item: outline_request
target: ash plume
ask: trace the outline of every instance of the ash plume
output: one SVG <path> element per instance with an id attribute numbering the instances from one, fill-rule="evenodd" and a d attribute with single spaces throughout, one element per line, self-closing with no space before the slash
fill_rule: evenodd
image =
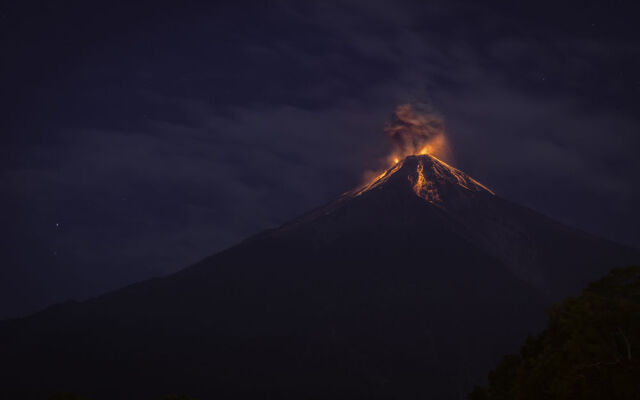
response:
<path id="1" fill-rule="evenodd" d="M 446 159 L 449 155 L 448 147 L 445 135 L 445 126 L 444 121 L 441 115 L 433 111 L 429 105 L 425 104 L 403 104 L 396 107 L 392 120 L 387 123 L 384 130 L 390 139 L 393 147 L 391 158 L 394 162 L 410 155 L 423 154 L 427 154 Z"/>

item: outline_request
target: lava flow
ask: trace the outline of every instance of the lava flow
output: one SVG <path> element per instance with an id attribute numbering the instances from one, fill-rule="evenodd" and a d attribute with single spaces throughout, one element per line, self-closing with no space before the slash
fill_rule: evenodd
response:
<path id="1" fill-rule="evenodd" d="M 450 161 L 451 153 L 445 136 L 444 121 L 440 115 L 432 111 L 428 105 L 422 105 L 403 104 L 396 107 L 393 117 L 386 125 L 384 130 L 392 144 L 391 153 L 386 157 L 384 169 L 365 173 L 365 186 L 368 186 L 390 174 L 394 167 L 407 157 L 414 155 L 429 155 L 440 160 Z"/>
<path id="2" fill-rule="evenodd" d="M 451 160 L 451 155 L 445 134 L 444 123 L 442 117 L 432 111 L 426 106 L 403 104 L 396 108 L 393 118 L 385 127 L 385 131 L 392 143 L 392 150 L 386 161 L 385 169 L 370 174 L 363 185 L 354 194 L 359 195 L 383 184 L 401 169 L 408 173 L 408 178 L 416 195 L 432 203 L 440 203 L 442 199 L 441 192 L 443 185 L 453 184 L 464 190 L 477 191 L 483 191 L 493 194 L 491 190 L 445 162 Z"/>

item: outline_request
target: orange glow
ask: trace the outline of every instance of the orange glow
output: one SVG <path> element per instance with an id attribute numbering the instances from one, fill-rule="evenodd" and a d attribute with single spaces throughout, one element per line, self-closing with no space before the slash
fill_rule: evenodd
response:
<path id="1" fill-rule="evenodd" d="M 385 131 L 393 142 L 393 149 L 387 160 L 387 166 L 395 165 L 405 158 L 412 155 L 430 155 L 439 159 L 450 160 L 450 150 L 445 135 L 444 121 L 442 117 L 426 108 L 409 104 L 398 105 L 395 111 L 393 120 L 386 125 Z"/>
<path id="2" fill-rule="evenodd" d="M 385 180 L 390 174 L 394 167 L 401 167 L 405 158 L 414 155 L 429 155 L 439 160 L 445 160 L 451 163 L 451 153 L 445 133 L 444 119 L 427 105 L 421 104 L 403 104 L 396 107 L 393 117 L 386 125 L 384 129 L 392 144 L 391 152 L 384 160 L 384 169 L 365 171 L 363 187 L 372 187 Z M 415 185 L 424 187 L 424 182 L 420 183 Z"/>
<path id="3" fill-rule="evenodd" d="M 448 146 L 445 139 L 444 134 L 440 134 L 442 135 L 437 136 L 432 139 L 421 148 L 419 154 L 422 155 L 432 155 L 438 158 L 447 158 L 445 153 L 448 152 Z"/>
<path id="4" fill-rule="evenodd" d="M 424 165 L 422 160 L 419 160 L 417 167 L 416 174 L 415 182 L 413 182 L 413 191 L 420 197 L 432 203 L 439 203 L 441 200 L 440 194 L 436 186 L 433 181 L 425 178 Z M 411 182 L 413 180 L 410 178 Z"/>
<path id="5" fill-rule="evenodd" d="M 418 195 L 423 187 L 424 187 L 425 183 L 424 170 L 423 163 L 420 161 L 417 168 L 417 178 L 415 183 L 413 187 L 415 191 Z"/>
<path id="6" fill-rule="evenodd" d="M 429 155 L 441 160 L 451 160 L 451 154 L 445 135 L 441 134 L 431 139 L 426 143 L 422 143 L 419 147 L 413 148 L 409 147 L 403 148 L 398 148 L 393 151 L 388 158 L 387 166 L 391 166 L 397 164 L 403 159 L 412 155 Z"/>

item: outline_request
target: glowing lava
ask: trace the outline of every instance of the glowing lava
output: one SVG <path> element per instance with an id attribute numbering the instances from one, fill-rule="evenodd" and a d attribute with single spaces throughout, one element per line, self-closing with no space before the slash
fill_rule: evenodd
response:
<path id="1" fill-rule="evenodd" d="M 445 135 L 444 120 L 440 115 L 434 112 L 426 105 L 403 104 L 397 107 L 392 120 L 386 125 L 385 130 L 391 141 L 393 148 L 388 160 L 390 166 L 411 155 L 430 155 L 439 159 L 450 160 L 450 154 L 449 147 Z"/>
<path id="2" fill-rule="evenodd" d="M 365 183 L 350 194 L 357 196 L 376 188 L 380 187 L 393 178 L 392 176 L 401 170 L 409 175 L 402 179 L 408 178 L 416 195 L 434 204 L 441 204 L 452 187 L 464 190 L 494 194 L 491 190 L 445 162 L 451 160 L 451 154 L 446 137 L 443 118 L 425 105 L 402 104 L 396 108 L 393 119 L 385 126 L 385 131 L 392 143 L 392 150 L 386 161 L 386 166 L 385 170 L 369 171 L 365 176 Z"/>
<path id="3" fill-rule="evenodd" d="M 386 124 L 384 129 L 392 144 L 392 151 L 386 159 L 384 170 L 372 171 L 365 172 L 365 186 L 370 185 L 388 175 L 391 167 L 400 165 L 406 157 L 414 155 L 429 155 L 438 159 L 450 160 L 450 150 L 445 135 L 443 118 L 431 111 L 426 105 L 418 105 L 404 104 L 396 107 L 392 120 Z"/>

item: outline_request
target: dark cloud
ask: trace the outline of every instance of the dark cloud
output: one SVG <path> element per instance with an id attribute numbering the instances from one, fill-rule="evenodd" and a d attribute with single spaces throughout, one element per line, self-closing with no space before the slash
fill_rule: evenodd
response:
<path id="1" fill-rule="evenodd" d="M 81 298 L 143 278 L 168 273 L 329 200 L 359 183 L 364 171 L 381 167 L 390 151 L 383 127 L 398 105 L 428 103 L 439 112 L 453 156 L 452 162 L 503 196 L 600 235 L 640 247 L 637 180 L 640 176 L 637 106 L 640 86 L 636 73 L 640 62 L 640 47 L 631 8 L 590 6 L 577 9 L 557 4 L 549 14 L 539 2 L 510 7 L 457 2 L 402 3 L 346 1 L 340 2 L 281 2 L 272 7 L 220 4 L 179 9 L 154 2 L 153 7 L 71 3 L 62 7 L 18 1 L 3 9 L 3 42 L 9 57 L 2 67 L 4 122 L 0 166 L 3 265 L 0 278 L 0 316 L 19 315 L 67 298 Z"/>

